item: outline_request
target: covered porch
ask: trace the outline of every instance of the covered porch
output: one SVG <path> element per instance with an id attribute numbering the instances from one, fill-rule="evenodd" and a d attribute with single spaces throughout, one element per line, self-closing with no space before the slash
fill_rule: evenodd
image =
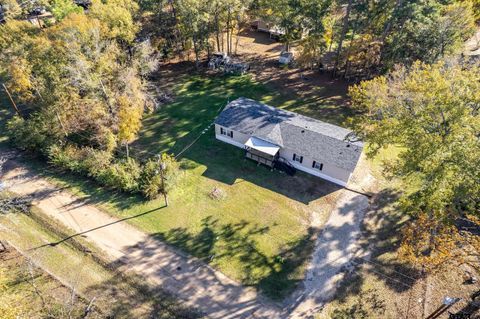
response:
<path id="1" fill-rule="evenodd" d="M 263 164 L 269 167 L 273 167 L 275 162 L 279 155 L 279 151 L 280 147 L 279 146 L 258 138 L 254 137 L 250 137 L 245 144 L 246 158 L 248 158 L 258 162 L 259 164 Z"/>

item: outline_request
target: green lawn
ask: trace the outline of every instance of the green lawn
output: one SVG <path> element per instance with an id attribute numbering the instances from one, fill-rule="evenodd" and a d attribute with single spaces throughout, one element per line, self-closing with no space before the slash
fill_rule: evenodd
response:
<path id="1" fill-rule="evenodd" d="M 303 276 L 303 267 L 311 251 L 313 230 L 309 228 L 311 214 L 314 209 L 327 216 L 328 209 L 323 197 L 338 188 L 319 179 L 302 174 L 292 178 L 245 160 L 242 150 L 216 140 L 212 126 L 195 144 L 182 154 L 180 162 L 183 169 L 181 183 L 171 194 L 171 207 L 162 209 L 155 213 L 134 221 L 136 225 L 162 239 L 196 256 L 204 259 L 228 275 L 246 284 L 258 286 L 272 297 L 280 298 L 290 291 Z M 175 88 L 175 102 L 164 106 L 158 111 L 146 117 L 138 140 L 133 146 L 133 154 L 144 157 L 158 152 L 165 151 L 177 154 L 198 137 L 228 102 L 240 96 L 250 97 L 280 107 L 289 101 L 280 93 L 271 91 L 261 84 L 253 82 L 249 77 L 209 77 L 191 76 Z M 127 209 L 108 202 L 109 210 L 122 217 L 151 210 L 162 205 L 162 200 L 140 204 L 135 204 Z M 210 199 L 209 194 L 215 187 L 224 191 L 225 199 Z"/>
<path id="2" fill-rule="evenodd" d="M 339 188 L 318 178 L 299 173 L 292 178 L 244 159 L 242 150 L 216 140 L 212 127 L 192 146 L 179 159 L 182 168 L 180 182 L 170 195 L 170 207 L 163 207 L 163 199 L 144 202 L 140 197 L 109 192 L 84 179 L 62 174 L 48 173 L 42 165 L 40 170 L 70 185 L 73 191 L 99 205 L 111 214 L 121 218 L 142 215 L 129 221 L 155 237 L 204 260 L 232 278 L 256 287 L 275 299 L 284 298 L 303 278 L 304 268 L 312 249 L 315 230 L 309 226 L 313 211 L 319 213 L 321 220 L 326 220 L 334 200 L 334 192 Z M 146 116 L 138 139 L 131 147 L 132 156 L 145 158 L 159 152 L 178 153 L 198 137 L 228 102 L 240 96 L 257 99 L 275 106 L 289 108 L 292 104 L 289 97 L 251 80 L 249 76 L 237 77 L 211 77 L 189 76 L 174 88 L 175 101 Z M 215 188 L 220 189 L 224 196 L 220 199 L 212 199 L 209 195 Z M 322 118 L 322 105 L 318 104 L 315 111 L 318 118 Z"/>

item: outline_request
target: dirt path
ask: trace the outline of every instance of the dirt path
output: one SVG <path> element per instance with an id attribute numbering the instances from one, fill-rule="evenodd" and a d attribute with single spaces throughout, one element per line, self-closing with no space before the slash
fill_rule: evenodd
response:
<path id="1" fill-rule="evenodd" d="M 46 214 L 67 226 L 74 232 L 73 236 L 83 236 L 103 250 L 112 262 L 118 262 L 120 268 L 143 275 L 151 284 L 158 285 L 182 299 L 186 304 L 203 312 L 210 318 L 311 318 L 334 291 L 336 285 L 341 278 L 340 272 L 348 263 L 355 248 L 355 240 L 359 231 L 359 227 L 367 201 L 365 197 L 343 189 L 339 206 L 333 213 L 317 241 L 317 246 L 303 288 L 281 306 L 262 297 L 252 288 L 242 286 L 195 258 L 183 254 L 127 224 L 124 220 L 115 219 L 94 206 L 83 202 L 63 189 L 54 186 L 39 176 L 34 175 L 26 168 L 11 160 L 5 166 L 5 173 L 2 180 L 8 190 L 18 194 L 33 196 L 34 204 Z M 156 213 L 152 211 L 143 214 Z"/>
<path id="2" fill-rule="evenodd" d="M 307 270 L 306 278 L 304 282 L 304 289 L 296 292 L 289 300 L 287 304 L 290 314 L 289 318 L 313 318 L 314 314 L 319 313 L 324 304 L 333 297 L 337 286 L 342 280 L 344 275 L 343 271 L 350 266 L 351 261 L 356 255 L 361 253 L 357 238 L 361 235 L 360 226 L 365 212 L 368 206 L 368 198 L 363 195 L 344 190 L 337 204 L 337 208 L 332 213 L 317 240 L 316 245 L 310 265 Z"/>

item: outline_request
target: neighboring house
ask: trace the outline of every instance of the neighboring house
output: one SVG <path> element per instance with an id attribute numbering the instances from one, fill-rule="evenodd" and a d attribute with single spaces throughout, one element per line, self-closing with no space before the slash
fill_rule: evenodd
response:
<path id="1" fill-rule="evenodd" d="M 270 38 L 277 39 L 281 36 L 283 36 L 285 33 L 284 29 L 278 26 L 267 23 L 260 19 L 252 22 L 251 23 L 251 28 L 258 31 L 263 32 L 265 32 L 269 34 Z"/>
<path id="2" fill-rule="evenodd" d="M 271 167 L 280 159 L 286 160 L 299 170 L 325 179 L 342 186 L 346 186 L 357 164 L 363 149 L 363 143 L 355 139 L 354 135 L 350 130 L 291 112 L 275 108 L 251 99 L 243 98 L 238 98 L 227 105 L 215 121 L 215 131 L 217 139 L 236 146 L 246 150 L 246 157 Z"/>

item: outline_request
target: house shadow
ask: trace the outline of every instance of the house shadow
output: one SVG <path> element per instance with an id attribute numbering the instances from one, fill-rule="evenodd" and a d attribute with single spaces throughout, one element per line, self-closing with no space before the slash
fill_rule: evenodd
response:
<path id="1" fill-rule="evenodd" d="M 318 177 L 297 171 L 294 176 L 290 176 L 281 171 L 260 165 L 249 159 L 245 158 L 245 151 L 236 147 L 217 140 L 216 139 L 212 128 L 200 138 L 198 142 L 185 152 L 183 157 L 190 162 L 182 164 L 182 168 L 186 169 L 195 167 L 199 165 L 204 165 L 206 169 L 201 176 L 232 186 L 246 181 L 284 196 L 307 205 L 312 202 L 336 191 L 340 190 L 342 187 Z"/>

